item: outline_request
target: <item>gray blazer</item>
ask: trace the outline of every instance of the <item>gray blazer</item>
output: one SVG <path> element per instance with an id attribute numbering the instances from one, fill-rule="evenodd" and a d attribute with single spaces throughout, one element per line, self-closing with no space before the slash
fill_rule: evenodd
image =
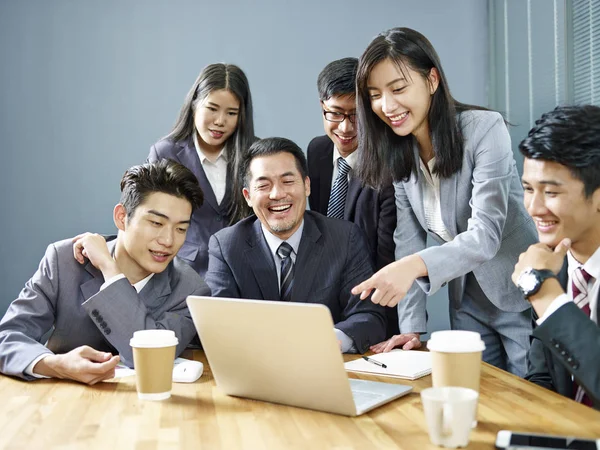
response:
<path id="1" fill-rule="evenodd" d="M 199 275 L 185 263 L 176 257 L 162 273 L 155 274 L 139 294 L 126 279 L 118 280 L 101 291 L 100 287 L 104 282 L 103 274 L 90 263 L 81 265 L 73 258 L 72 240 L 65 240 L 49 245 L 37 271 L 27 283 L 16 300 L 12 302 L 0 324 L 0 372 L 26 379 L 33 379 L 23 372 L 31 362 L 44 353 L 62 354 L 82 345 L 87 345 L 98 350 L 119 353 L 123 362 L 129 366 L 133 365 L 132 350 L 128 343 L 135 330 L 159 328 L 173 330 L 180 341 L 176 351 L 179 355 L 195 335 L 195 329 L 185 301 L 188 295 L 209 295 L 209 289 Z M 116 241 L 114 237 L 108 241 L 109 251 L 113 251 Z M 50 331 L 46 347 L 42 343 L 42 338 Z"/>
<path id="2" fill-rule="evenodd" d="M 460 119 L 465 140 L 462 170 L 449 178 L 441 179 L 440 186 L 442 220 L 453 240 L 446 243 L 435 233 L 428 231 L 424 211 L 422 189 L 418 179 L 419 174 L 413 174 L 408 181 L 394 183 L 397 211 L 397 225 L 394 236 L 397 259 L 418 252 L 428 268 L 428 276 L 417 280 L 405 298 L 398 305 L 400 332 L 426 332 L 426 296 L 434 293 L 447 283 L 451 307 L 459 309 L 464 291 L 466 274 L 472 272 L 489 301 L 505 312 L 521 312 L 530 307 L 511 280 L 511 275 L 520 254 L 538 240 L 535 225 L 523 205 L 523 190 L 511 149 L 510 137 L 501 115 L 491 111 L 469 111 L 461 114 Z M 442 245 L 426 248 L 427 234 Z M 418 162 L 418 149 L 414 149 L 416 156 Z"/>
<path id="3" fill-rule="evenodd" d="M 329 218 L 310 210 L 304 213 L 304 227 L 295 265 L 295 276 L 292 297 L 293 302 L 318 303 L 328 306 L 336 327 L 352 338 L 358 351 L 362 353 L 370 346 L 384 339 L 386 327 L 385 308 L 374 304 L 368 299 L 363 301 L 349 292 L 354 286 L 372 275 L 373 271 L 362 231 L 355 224 L 341 220 Z M 279 284 L 274 259 L 264 237 L 260 222 L 256 217 L 250 217 L 211 236 L 209 247 L 209 266 L 205 280 L 210 287 L 213 296 L 266 300 L 279 300 Z"/>
<path id="4" fill-rule="evenodd" d="M 230 221 L 228 210 L 231 198 L 227 189 L 223 199 L 220 204 L 217 203 L 215 195 L 203 169 L 192 138 L 185 141 L 175 142 L 165 139 L 158 142 L 151 147 L 148 158 L 149 163 L 165 158 L 171 159 L 185 166 L 195 175 L 204 194 L 204 204 L 193 211 L 191 223 L 188 229 L 185 242 L 177 254 L 195 269 L 200 275 L 204 277 L 208 264 L 208 243 L 210 236 L 228 225 Z"/>

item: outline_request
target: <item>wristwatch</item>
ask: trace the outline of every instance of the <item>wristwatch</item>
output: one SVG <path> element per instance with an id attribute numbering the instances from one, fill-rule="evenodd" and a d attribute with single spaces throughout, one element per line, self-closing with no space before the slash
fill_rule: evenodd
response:
<path id="1" fill-rule="evenodd" d="M 530 267 L 523 270 L 519 276 L 517 282 L 517 286 L 526 300 L 527 299 L 539 291 L 544 281 L 549 278 L 557 278 L 556 274 L 552 271 L 547 269 L 543 269 L 539 270 Z"/>

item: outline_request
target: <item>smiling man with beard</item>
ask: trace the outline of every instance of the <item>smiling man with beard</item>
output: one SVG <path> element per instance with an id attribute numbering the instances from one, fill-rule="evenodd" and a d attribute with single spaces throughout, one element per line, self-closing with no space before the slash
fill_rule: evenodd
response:
<path id="1" fill-rule="evenodd" d="M 254 142 L 242 163 L 241 173 L 245 174 L 243 194 L 256 216 L 248 218 L 213 235 L 209 244 L 209 265 L 206 279 L 213 296 L 325 304 L 330 309 L 343 352 L 363 352 L 384 337 L 386 328 L 385 310 L 381 306 L 362 301 L 350 292 L 354 284 L 370 276 L 372 269 L 363 233 L 358 226 L 350 222 L 329 218 L 312 211 L 306 211 L 306 199 L 310 192 L 310 180 L 308 176 L 306 159 L 300 148 L 292 141 L 282 138 L 269 138 Z"/>
<path id="2" fill-rule="evenodd" d="M 173 161 L 163 160 L 132 167 L 126 171 L 121 181 L 121 200 L 114 208 L 113 219 L 119 235 L 106 238 L 97 234 L 87 233 L 51 244 L 33 277 L 28 281 L 16 300 L 12 302 L 0 324 L 0 372 L 30 380 L 47 377 L 68 379 L 91 384 L 113 377 L 119 359 L 130 367 L 134 363 L 129 341 L 135 331 L 145 329 L 166 329 L 174 331 L 179 341 L 176 351 L 179 355 L 195 335 L 195 329 L 185 301 L 188 295 L 205 295 L 210 291 L 202 279 L 191 267 L 175 256 L 185 240 L 193 209 L 202 205 L 203 194 L 196 178 L 187 168 Z M 51 333 L 45 346 L 43 340 L 47 333 Z"/>

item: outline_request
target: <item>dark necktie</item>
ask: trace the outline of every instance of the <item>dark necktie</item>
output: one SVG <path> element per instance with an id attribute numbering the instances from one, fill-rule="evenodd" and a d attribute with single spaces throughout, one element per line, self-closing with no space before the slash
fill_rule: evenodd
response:
<path id="1" fill-rule="evenodd" d="M 294 278 L 294 264 L 292 258 L 291 259 L 292 247 L 287 242 L 283 242 L 277 250 L 277 254 L 281 259 L 280 293 L 280 299 L 283 301 L 291 301 Z"/>
<path id="2" fill-rule="evenodd" d="M 338 171 L 337 176 L 331 191 L 327 212 L 327 216 L 340 219 L 343 219 L 347 192 L 348 190 L 348 174 L 351 168 L 345 160 L 340 156 L 337 161 L 338 165 Z"/>
<path id="3" fill-rule="evenodd" d="M 573 301 L 589 318 L 591 313 L 588 295 L 588 284 L 592 276 L 583 269 L 583 267 L 579 267 L 573 272 L 572 279 L 572 287 Z M 589 397 L 578 383 L 574 379 L 573 384 L 574 399 L 579 402 L 591 407 L 592 403 Z"/>

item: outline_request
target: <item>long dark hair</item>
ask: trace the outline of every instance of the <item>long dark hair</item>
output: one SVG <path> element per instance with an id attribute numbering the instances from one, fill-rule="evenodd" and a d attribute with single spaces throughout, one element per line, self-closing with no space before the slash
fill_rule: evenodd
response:
<path id="1" fill-rule="evenodd" d="M 227 140 L 225 144 L 228 162 L 226 191 L 230 194 L 230 203 L 227 207 L 231 225 L 236 222 L 248 216 L 251 212 L 242 194 L 242 183 L 243 179 L 239 171 L 240 164 L 243 156 L 255 139 L 254 132 L 252 100 L 248 80 L 243 71 L 237 65 L 217 63 L 208 65 L 202 70 L 186 97 L 178 118 L 172 130 L 165 138 L 176 142 L 192 139 L 195 132 L 194 115 L 197 106 L 213 91 L 225 89 L 231 92 L 240 102 L 240 109 L 237 126 L 234 132 Z"/>
<path id="2" fill-rule="evenodd" d="M 416 31 L 408 28 L 393 28 L 382 33 L 373 39 L 360 58 L 357 75 L 357 102 L 359 153 L 358 176 L 368 185 L 380 188 L 393 181 L 406 181 L 418 168 L 413 149 L 416 142 L 414 136 L 397 136 L 372 110 L 367 84 L 368 78 L 375 65 L 387 59 L 395 63 L 403 75 L 408 79 L 407 68 L 411 69 L 427 80 L 432 68 L 435 68 L 439 74 L 439 84 L 432 97 L 427 119 L 436 160 L 432 173 L 446 179 L 461 169 L 464 150 L 461 129 L 457 114 L 464 111 L 483 108 L 458 102 L 452 96 L 437 53 L 427 38 Z"/>

